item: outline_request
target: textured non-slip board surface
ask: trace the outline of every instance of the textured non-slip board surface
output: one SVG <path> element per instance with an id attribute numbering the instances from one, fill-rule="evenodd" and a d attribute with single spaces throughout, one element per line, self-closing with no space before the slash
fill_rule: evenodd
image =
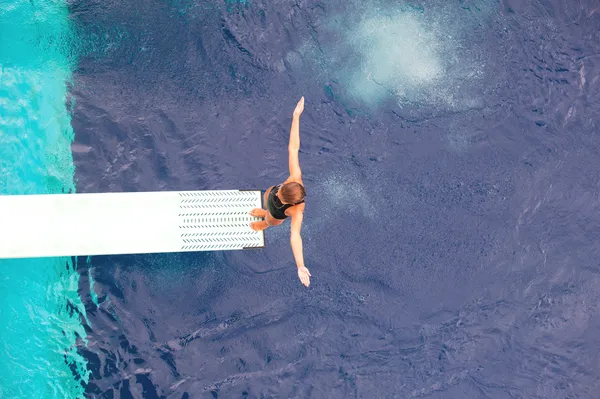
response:
<path id="1" fill-rule="evenodd" d="M 264 232 L 254 232 L 248 224 L 259 219 L 249 215 L 250 209 L 262 207 L 261 192 L 257 190 L 213 190 L 207 191 L 158 192 L 79 194 L 17 195 L 0 196 L 0 258 L 16 258 L 126 254 L 224 250 L 235 250 L 264 247 Z"/>

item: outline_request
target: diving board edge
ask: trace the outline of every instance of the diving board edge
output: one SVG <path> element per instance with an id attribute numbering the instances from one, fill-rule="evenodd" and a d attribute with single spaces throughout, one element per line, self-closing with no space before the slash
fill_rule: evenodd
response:
<path id="1" fill-rule="evenodd" d="M 264 199 L 262 190 L 246 189 L 240 189 L 237 191 L 244 192 L 254 192 L 258 191 L 260 196 L 260 202 L 261 206 L 260 207 L 261 209 L 265 209 Z M 262 249 L 266 248 L 266 240 L 265 231 L 264 229 L 259 232 L 262 234 L 262 240 L 263 244 L 262 246 L 250 247 L 244 247 L 243 250 L 254 249 Z"/>

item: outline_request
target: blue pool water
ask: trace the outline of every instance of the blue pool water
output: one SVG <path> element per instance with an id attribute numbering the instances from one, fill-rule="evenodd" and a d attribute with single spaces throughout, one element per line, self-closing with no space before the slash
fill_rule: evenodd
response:
<path id="1" fill-rule="evenodd" d="M 299 284 L 289 243 L 289 223 L 267 230 L 265 250 L 104 257 L 2 263 L 1 342 L 0 397 L 201 398 L 594 398 L 600 386 L 597 359 L 600 350 L 599 183 L 600 57 L 600 8 L 596 0 L 530 2 L 481 0 L 402 2 L 382 1 L 228 1 L 161 0 L 96 2 L 74 0 L 67 2 L 13 2 L 1 8 L 0 33 L 16 45 L 1 48 L 1 160 L 3 193 L 76 191 L 81 192 L 267 188 L 286 179 L 290 114 L 302 94 L 307 100 L 302 120 L 300 161 L 308 194 L 302 233 L 305 259 L 313 280 L 308 290 Z M 8 18 L 17 11 L 27 18 Z"/>
<path id="2" fill-rule="evenodd" d="M 72 62 L 68 46 L 73 38 L 65 4 L 50 2 L 11 1 L 0 5 L 0 37 L 2 41 L 0 54 L 0 194 L 17 194 L 56 193 L 74 191 L 74 168 L 71 146 L 74 136 L 67 106 L 68 93 L 67 84 L 72 78 Z M 80 318 L 85 316 L 85 309 L 78 293 L 79 275 L 72 260 L 67 258 L 50 259 L 29 259 L 0 262 L 0 340 L 2 349 L 0 359 L 0 398 L 77 398 L 84 394 L 82 383 L 87 381 L 86 361 L 77 351 L 77 343 L 86 340 L 86 334 Z"/>

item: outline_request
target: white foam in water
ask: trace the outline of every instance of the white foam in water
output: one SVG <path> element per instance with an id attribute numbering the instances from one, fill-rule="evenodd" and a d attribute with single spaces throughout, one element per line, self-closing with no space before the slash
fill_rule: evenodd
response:
<path id="1" fill-rule="evenodd" d="M 479 86 L 483 75 L 485 57 L 476 45 L 475 26 L 491 14 L 492 7 L 482 7 L 475 10 L 468 10 L 458 5 L 442 4 L 425 8 L 416 8 L 401 4 L 379 6 L 362 2 L 346 8 L 354 11 L 330 16 L 328 21 L 320 26 L 327 32 L 318 47 L 311 41 L 306 42 L 298 51 L 306 60 L 310 60 L 316 69 L 314 77 L 326 80 L 333 79 L 343 84 L 346 91 L 366 106 L 376 107 L 385 100 L 394 99 L 404 112 L 421 108 L 439 108 L 443 110 L 462 110 L 480 107 L 482 103 Z"/>
<path id="2" fill-rule="evenodd" d="M 386 93 L 392 93 L 403 99 L 410 95 L 420 87 L 431 84 L 443 77 L 443 67 L 438 54 L 439 50 L 435 35 L 427 30 L 413 14 L 400 14 L 392 16 L 377 15 L 364 19 L 347 36 L 347 40 L 360 56 L 362 62 L 350 81 L 350 86 L 353 93 L 370 102 L 379 100 Z"/>

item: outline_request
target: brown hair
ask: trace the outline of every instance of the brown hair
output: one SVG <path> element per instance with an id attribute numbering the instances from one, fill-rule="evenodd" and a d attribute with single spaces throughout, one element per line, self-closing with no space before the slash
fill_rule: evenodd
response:
<path id="1" fill-rule="evenodd" d="M 282 199 L 287 203 L 293 204 L 297 204 L 303 200 L 306 194 L 304 187 L 300 184 L 296 182 L 287 183 L 280 187 L 279 193 Z"/>

